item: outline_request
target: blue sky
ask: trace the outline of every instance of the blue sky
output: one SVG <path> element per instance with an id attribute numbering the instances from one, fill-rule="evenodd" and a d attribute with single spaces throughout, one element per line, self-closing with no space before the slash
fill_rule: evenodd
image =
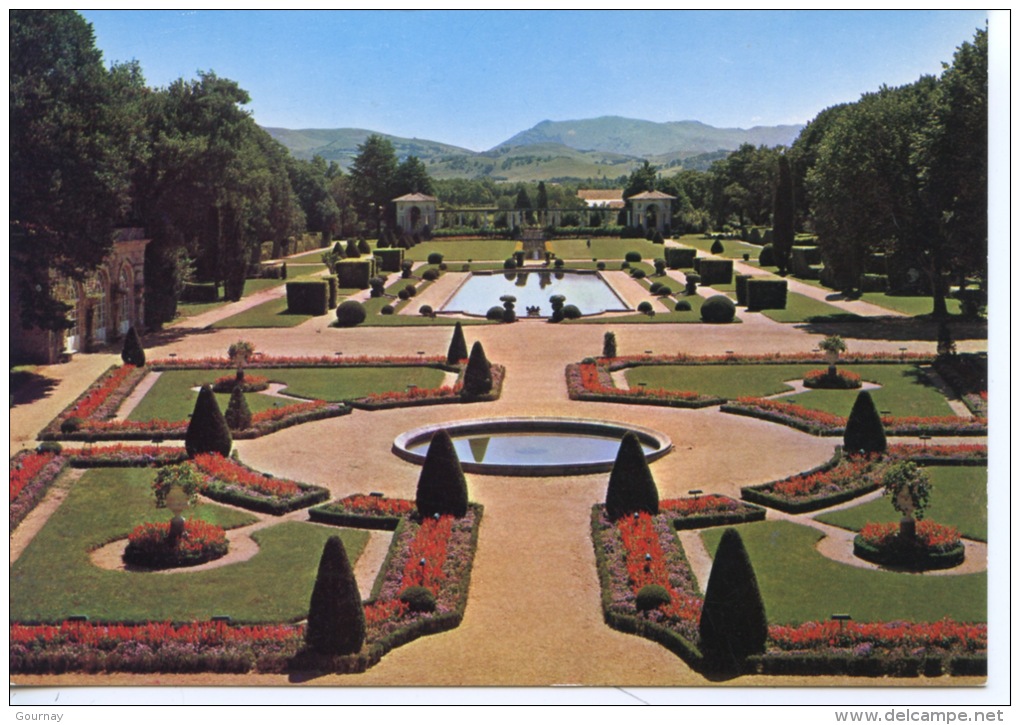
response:
<path id="1" fill-rule="evenodd" d="M 940 71 L 943 62 L 986 21 L 984 11 L 238 11 L 105 11 L 84 11 L 107 62 L 138 60 L 149 84 L 158 87 L 207 69 L 238 82 L 252 97 L 250 109 L 260 125 L 293 128 L 353 127 L 486 150 L 543 120 L 569 120 L 614 115 L 658 121 L 698 120 L 722 128 L 807 122 L 830 104 L 852 101 L 884 84 L 897 86 Z"/>

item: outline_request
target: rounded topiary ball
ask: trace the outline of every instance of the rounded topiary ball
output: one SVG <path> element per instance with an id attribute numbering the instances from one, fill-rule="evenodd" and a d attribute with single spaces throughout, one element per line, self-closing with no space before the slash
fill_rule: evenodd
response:
<path id="1" fill-rule="evenodd" d="M 679 312 L 686 311 L 691 311 L 692 307 L 691 303 L 687 300 L 677 300 L 674 310 Z"/>
<path id="2" fill-rule="evenodd" d="M 640 589 L 636 597 L 636 608 L 640 611 L 650 611 L 671 603 L 671 597 L 668 591 L 662 585 L 654 584 L 647 584 Z"/>
<path id="3" fill-rule="evenodd" d="M 637 311 L 646 314 L 652 312 L 653 308 L 652 304 L 648 301 L 643 301 L 638 304 Z"/>
<path id="4" fill-rule="evenodd" d="M 400 601 L 404 602 L 412 612 L 433 612 L 436 608 L 436 599 L 432 592 L 424 586 L 412 586 L 402 592 L 399 597 Z"/>
<path id="5" fill-rule="evenodd" d="M 579 319 L 582 315 L 580 309 L 574 305 L 567 304 L 562 308 L 563 318 L 571 320 Z"/>
<path id="6" fill-rule="evenodd" d="M 704 322 L 713 323 L 730 323 L 735 319 L 736 307 L 733 301 L 724 295 L 715 295 L 706 299 L 701 308 L 701 317 Z"/>
<path id="7" fill-rule="evenodd" d="M 486 316 L 487 319 L 493 321 L 503 321 L 504 317 L 504 308 L 500 306 L 493 306 L 487 311 Z"/>
<path id="8" fill-rule="evenodd" d="M 339 305 L 336 310 L 336 314 L 339 326 L 346 327 L 353 327 L 365 321 L 367 315 L 364 307 L 361 303 L 354 300 L 347 300 Z"/>

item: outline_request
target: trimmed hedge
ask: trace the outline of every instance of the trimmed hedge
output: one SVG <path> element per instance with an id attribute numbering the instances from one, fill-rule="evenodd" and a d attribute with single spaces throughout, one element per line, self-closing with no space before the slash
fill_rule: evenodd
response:
<path id="1" fill-rule="evenodd" d="M 670 269 L 693 268 L 697 250 L 693 248 L 685 247 L 666 247 L 664 251 L 664 257 L 667 265 Z"/>
<path id="2" fill-rule="evenodd" d="M 747 282 L 751 279 L 751 275 L 743 274 L 736 274 L 735 279 L 736 301 L 737 305 L 747 306 Z"/>
<path id="3" fill-rule="evenodd" d="M 786 309 L 788 284 L 786 280 L 770 279 L 747 279 L 746 284 L 746 305 L 749 310 L 780 309 Z M 738 274 L 738 302 L 739 300 L 739 278 Z"/>
<path id="4" fill-rule="evenodd" d="M 704 286 L 710 286 L 718 284 L 730 284 L 733 279 L 733 260 L 719 259 L 699 258 L 697 266 L 698 273 L 701 277 L 700 283 Z"/>
<path id="5" fill-rule="evenodd" d="M 185 283 L 181 292 L 180 301 L 190 303 L 209 303 L 219 301 L 220 292 L 218 283 L 211 282 L 209 283 Z"/>
<path id="6" fill-rule="evenodd" d="M 793 274 L 798 277 L 810 279 L 812 272 L 811 267 L 822 264 L 821 249 L 816 246 L 793 246 L 790 251 L 790 264 Z"/>
<path id="7" fill-rule="evenodd" d="M 317 316 L 326 314 L 329 309 L 329 287 L 326 281 L 295 281 L 286 283 L 286 289 L 288 308 L 288 312 L 292 314 L 306 314 Z"/>
<path id="8" fill-rule="evenodd" d="M 335 269 L 339 287 L 347 289 L 367 289 L 371 286 L 369 280 L 377 274 L 375 258 L 367 258 L 343 259 L 337 263 Z"/>
<path id="9" fill-rule="evenodd" d="M 338 281 L 336 275 L 329 275 L 323 278 L 326 282 L 328 286 L 328 300 L 327 305 L 328 309 L 332 309 L 337 306 L 338 296 Z"/>
<path id="10" fill-rule="evenodd" d="M 943 569 L 955 567 L 963 563 L 965 556 L 965 549 L 962 542 L 952 549 L 946 552 L 910 552 L 909 556 L 898 550 L 886 550 L 880 549 L 866 542 L 860 534 L 854 537 L 853 552 L 856 557 L 883 566 L 906 567 L 913 571 L 919 571 Z"/>
<path id="11" fill-rule="evenodd" d="M 373 253 L 380 261 L 378 266 L 380 271 L 391 272 L 401 272 L 401 264 L 404 262 L 404 250 L 401 248 L 389 248 L 381 249 L 377 248 Z"/>

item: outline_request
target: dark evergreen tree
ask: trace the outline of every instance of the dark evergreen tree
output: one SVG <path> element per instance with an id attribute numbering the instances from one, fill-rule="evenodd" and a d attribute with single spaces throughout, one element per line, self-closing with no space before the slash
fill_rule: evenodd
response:
<path id="1" fill-rule="evenodd" d="M 629 430 L 623 437 L 611 474 L 607 490 L 605 503 L 607 514 L 612 520 L 638 512 L 644 512 L 655 515 L 659 513 L 659 498 L 657 488 L 637 435 Z"/>
<path id="2" fill-rule="evenodd" d="M 143 367 L 145 364 L 145 354 L 135 328 L 132 325 L 129 329 L 125 337 L 121 356 L 124 363 L 138 367 Z"/>
<path id="3" fill-rule="evenodd" d="M 189 458 L 202 453 L 217 453 L 223 456 L 229 456 L 232 446 L 232 439 L 225 419 L 219 407 L 211 386 L 205 385 L 200 389 L 185 437 L 185 445 Z"/>
<path id="4" fill-rule="evenodd" d="M 358 248 L 357 242 L 353 239 L 348 239 L 345 250 L 345 257 L 348 258 L 355 259 L 360 258 L 361 254 Z"/>
<path id="5" fill-rule="evenodd" d="M 788 270 L 791 250 L 794 242 L 795 231 L 794 226 L 794 210 L 793 183 L 788 157 L 784 154 L 779 156 L 778 163 L 778 176 L 773 205 L 773 236 L 772 240 L 774 256 L 780 274 L 785 275 Z"/>
<path id="6" fill-rule="evenodd" d="M 416 503 L 419 514 L 424 518 L 430 517 L 436 514 L 462 517 L 466 514 L 468 501 L 467 484 L 453 443 L 447 431 L 441 429 L 432 437 L 420 475 L 416 493 Z"/>
<path id="7" fill-rule="evenodd" d="M 846 425 L 844 435 L 844 450 L 847 454 L 868 453 L 885 453 L 887 445 L 886 437 L 880 415 L 868 391 L 860 391 L 857 396 Z"/>
<path id="8" fill-rule="evenodd" d="M 245 395 L 240 385 L 236 385 L 233 390 L 224 417 L 230 430 L 236 431 L 250 428 L 252 424 L 252 414 L 246 400 Z"/>
<path id="9" fill-rule="evenodd" d="M 737 529 L 729 528 L 724 532 L 715 555 L 706 590 L 699 626 L 701 651 L 709 668 L 727 671 L 738 671 L 741 663 L 747 656 L 764 652 L 768 626 L 764 604 L 753 568 Z"/>
<path id="10" fill-rule="evenodd" d="M 468 352 L 466 342 L 461 323 L 458 321 L 455 325 L 453 336 L 448 349 L 447 358 L 447 364 L 452 365 L 456 365 L 468 357 Z"/>
<path id="11" fill-rule="evenodd" d="M 549 208 L 549 202 L 548 195 L 544 181 L 539 181 L 536 202 L 536 208 L 540 210 L 545 210 Z"/>
<path id="12" fill-rule="evenodd" d="M 464 376 L 462 392 L 464 396 L 478 396 L 490 393 L 493 385 L 491 366 L 485 355 L 484 350 L 480 342 L 476 341 L 472 347 Z"/>
<path id="13" fill-rule="evenodd" d="M 311 598 L 305 636 L 308 647 L 315 652 L 327 655 L 346 655 L 358 653 L 364 644 L 366 629 L 364 610 L 356 580 L 347 554 L 339 536 L 331 536 L 325 544 Z"/>
<path id="14" fill-rule="evenodd" d="M 617 357 L 617 343 L 615 333 L 608 330 L 604 335 L 602 357 L 611 359 Z"/>

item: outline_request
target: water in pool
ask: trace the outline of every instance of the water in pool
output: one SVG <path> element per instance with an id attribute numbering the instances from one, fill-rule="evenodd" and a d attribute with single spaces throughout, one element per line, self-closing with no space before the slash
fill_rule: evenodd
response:
<path id="1" fill-rule="evenodd" d="M 620 438 L 567 433 L 536 432 L 532 433 L 504 433 L 489 435 L 480 434 L 453 437 L 453 443 L 459 459 L 466 462 L 494 464 L 535 465 L 573 465 L 590 463 L 594 461 L 614 461 L 620 446 Z M 424 454 L 428 448 L 429 440 L 408 447 L 410 451 Z M 646 454 L 655 451 L 654 447 L 641 443 Z"/>
<path id="2" fill-rule="evenodd" d="M 527 317 L 527 307 L 539 307 L 540 316 L 547 317 L 553 313 L 549 298 L 554 295 L 565 296 L 565 304 L 574 305 L 584 314 L 595 314 L 609 310 L 626 310 L 626 307 L 602 278 L 595 273 L 559 272 L 550 270 L 488 274 L 472 274 L 442 309 L 452 311 L 483 315 L 492 307 L 501 305 L 500 296 L 511 295 L 517 298 L 514 309 L 519 317 Z"/>

